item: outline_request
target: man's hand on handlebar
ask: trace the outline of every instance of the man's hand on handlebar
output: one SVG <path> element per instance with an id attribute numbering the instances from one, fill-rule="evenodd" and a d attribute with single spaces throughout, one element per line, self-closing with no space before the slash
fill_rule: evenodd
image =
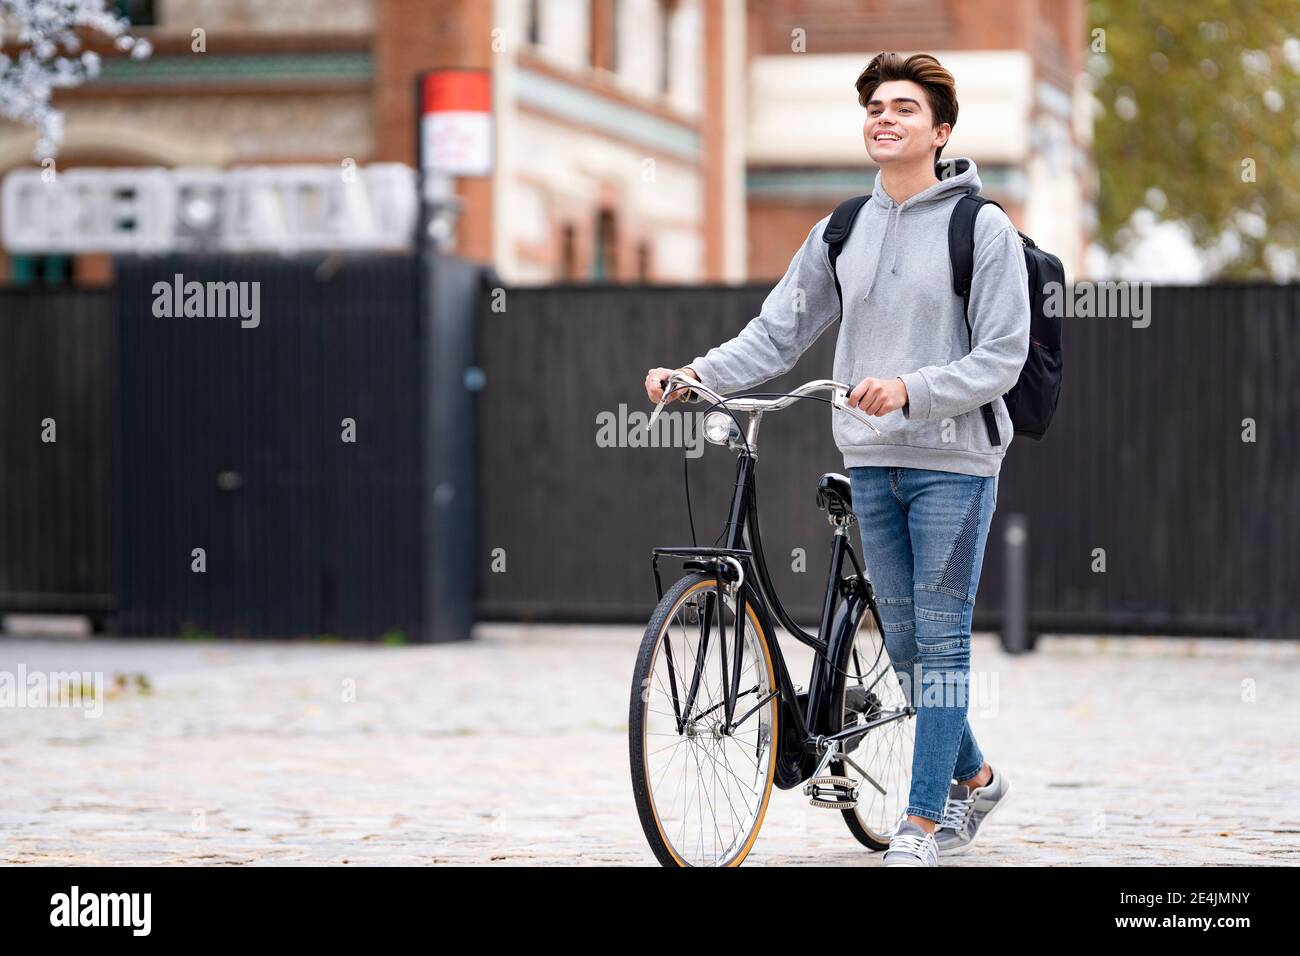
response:
<path id="1" fill-rule="evenodd" d="M 699 382 L 699 377 L 691 367 L 685 367 L 680 369 L 660 368 L 649 369 L 645 382 L 646 392 L 651 402 L 657 404 L 664 400 L 664 389 L 662 383 L 675 372 L 682 372 Z M 670 393 L 667 400 L 669 402 L 688 399 L 691 395 L 691 390 L 681 387 L 676 387 Z"/>
<path id="2" fill-rule="evenodd" d="M 906 387 L 901 378 L 883 379 L 869 377 L 862 380 L 849 394 L 846 404 L 859 409 L 868 415 L 881 416 L 903 407 L 908 400 Z"/>

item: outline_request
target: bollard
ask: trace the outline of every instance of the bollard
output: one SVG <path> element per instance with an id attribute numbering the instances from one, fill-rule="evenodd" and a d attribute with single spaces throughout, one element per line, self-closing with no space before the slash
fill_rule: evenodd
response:
<path id="1" fill-rule="evenodd" d="M 1028 590 L 1027 570 L 1028 566 L 1028 521 L 1026 515 L 1017 513 L 1008 515 L 1003 532 L 1004 558 L 1004 585 L 1001 638 L 1004 651 L 1014 654 L 1024 653 L 1031 649 L 1028 620 L 1027 600 Z"/>

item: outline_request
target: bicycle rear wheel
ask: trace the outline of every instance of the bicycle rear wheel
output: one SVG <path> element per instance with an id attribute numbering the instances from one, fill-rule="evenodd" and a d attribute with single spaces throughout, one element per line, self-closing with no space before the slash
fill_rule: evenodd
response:
<path id="1" fill-rule="evenodd" d="M 714 576 L 696 572 L 679 579 L 664 595 L 647 626 L 634 671 L 629 712 L 630 769 L 636 804 L 645 835 L 657 859 L 665 866 L 738 866 L 749 853 L 761 827 L 773 787 L 779 710 L 772 654 L 750 598 L 747 608 L 739 671 L 739 690 L 732 719 L 740 723 L 729 733 L 724 730 L 723 659 L 719 637 L 719 603 Z M 720 607 L 726 647 L 725 663 L 728 681 L 734 671 L 737 612 L 735 599 L 725 588 Z M 696 699 L 689 715 L 684 709 L 691 684 L 697 684 Z"/>
<path id="2" fill-rule="evenodd" d="M 856 807 L 841 810 L 850 831 L 864 845 L 877 852 L 887 849 L 894 826 L 907 805 L 910 789 L 916 716 L 904 716 L 868 731 L 846 753 L 876 781 L 880 789 L 845 761 L 832 761 L 831 772 L 854 780 L 860 789 Z M 867 607 L 856 625 L 854 641 L 839 663 L 831 716 L 831 733 L 904 711 L 909 703 L 884 646 L 882 631 L 875 607 Z"/>

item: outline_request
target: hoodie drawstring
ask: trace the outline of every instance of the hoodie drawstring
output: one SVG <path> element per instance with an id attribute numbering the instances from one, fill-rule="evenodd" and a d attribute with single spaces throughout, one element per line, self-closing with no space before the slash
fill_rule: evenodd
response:
<path id="1" fill-rule="evenodd" d="M 933 184 L 917 196 L 930 194 L 918 204 L 916 195 L 904 201 L 922 209 L 924 204 L 946 196 L 955 191 L 976 194 L 980 191 L 980 183 L 973 161 L 963 157 L 941 160 L 942 172 L 938 183 Z M 885 229 L 880 248 L 883 254 L 884 244 L 890 241 L 890 225 L 894 226 L 894 249 L 891 257 L 890 272 L 896 275 L 899 249 L 902 243 L 901 224 L 902 204 L 895 202 L 883 188 L 882 172 L 877 171 L 872 197 L 888 210 Z M 877 266 L 872 282 L 879 273 Z M 868 287 L 867 298 L 871 294 Z"/>
<path id="2" fill-rule="evenodd" d="M 884 244 L 889 242 L 890 226 L 895 226 L 895 240 L 897 236 L 897 227 L 898 221 L 897 217 L 900 211 L 899 204 L 891 204 L 887 218 L 886 227 L 882 240 L 882 252 Z M 897 247 L 895 244 L 894 257 L 896 262 Z M 893 264 L 891 262 L 891 272 L 895 271 Z"/>
<path id="3" fill-rule="evenodd" d="M 896 266 L 898 249 L 901 244 L 901 207 L 896 207 L 897 211 L 894 241 L 895 245 L 893 257 L 891 263 L 891 274 L 896 274 Z"/>

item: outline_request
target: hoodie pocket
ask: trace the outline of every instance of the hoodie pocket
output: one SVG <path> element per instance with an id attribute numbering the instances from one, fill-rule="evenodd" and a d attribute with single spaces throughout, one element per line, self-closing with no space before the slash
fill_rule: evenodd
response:
<path id="1" fill-rule="evenodd" d="M 1014 426 L 1005 399 L 1000 397 L 993 402 L 994 415 L 1001 441 L 1001 446 L 994 446 L 987 432 L 987 428 L 983 420 L 983 413 L 977 410 L 980 420 L 980 434 L 983 440 L 981 450 L 987 451 L 1005 450 L 1009 445 L 1014 435 Z"/>
<path id="2" fill-rule="evenodd" d="M 864 424 L 859 421 L 849 412 L 832 408 L 832 435 L 838 447 L 862 446 L 880 442 L 876 435 Z M 878 423 L 882 420 L 870 416 L 871 421 L 888 437 L 888 432 Z"/>

